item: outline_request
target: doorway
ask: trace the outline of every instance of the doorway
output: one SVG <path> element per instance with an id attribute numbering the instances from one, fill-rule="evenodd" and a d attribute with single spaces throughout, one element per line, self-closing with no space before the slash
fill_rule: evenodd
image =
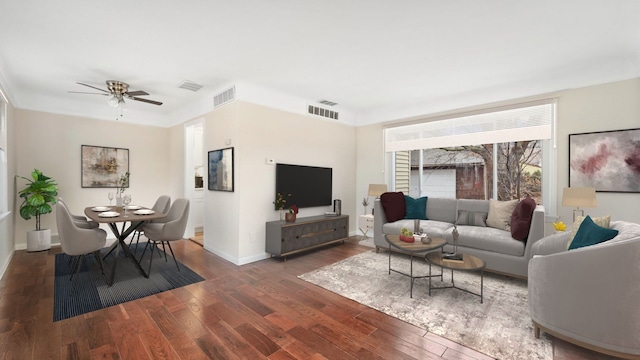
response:
<path id="1" fill-rule="evenodd" d="M 185 177 L 184 182 L 185 186 L 184 193 L 186 197 L 190 200 L 190 213 L 184 237 L 203 245 L 204 197 L 204 183 L 206 183 L 206 167 L 204 150 L 203 145 L 204 123 L 203 119 L 198 119 L 185 124 L 185 166 L 184 171 Z"/>

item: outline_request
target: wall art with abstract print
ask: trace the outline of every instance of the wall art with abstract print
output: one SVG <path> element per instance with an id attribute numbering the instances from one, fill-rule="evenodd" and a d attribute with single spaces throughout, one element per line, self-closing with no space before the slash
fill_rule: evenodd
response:
<path id="1" fill-rule="evenodd" d="M 640 192 L 640 129 L 627 129 L 598 132 L 574 134 L 569 134 L 569 187 L 593 187 L 599 192 L 616 192 L 635 193 Z"/>

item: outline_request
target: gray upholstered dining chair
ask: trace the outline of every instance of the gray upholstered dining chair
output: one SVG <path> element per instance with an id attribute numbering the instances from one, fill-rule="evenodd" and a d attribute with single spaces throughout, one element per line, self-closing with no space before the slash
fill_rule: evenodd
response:
<path id="1" fill-rule="evenodd" d="M 77 257 L 77 259 L 72 267 L 72 272 L 70 280 L 73 280 L 71 291 L 74 290 L 85 255 L 93 253 L 94 254 L 103 273 L 104 270 L 99 251 L 105 246 L 107 234 L 105 230 L 99 228 L 95 228 L 82 227 L 78 225 L 79 221 L 71 215 L 63 202 L 59 201 L 56 205 L 56 221 L 59 239 L 61 246 L 63 252 L 72 257 Z"/>
<path id="2" fill-rule="evenodd" d="M 163 245 L 163 251 L 165 248 L 165 244 L 168 245 L 177 268 L 179 272 L 180 269 L 171 246 L 170 241 L 182 240 L 186 228 L 189 212 L 189 200 L 184 198 L 180 198 L 175 200 L 165 218 L 161 219 L 164 222 L 153 222 L 145 223 L 142 228 L 145 235 L 149 240 L 143 251 L 140 261 L 141 261 L 149 245 L 157 247 L 158 242 Z M 148 275 L 150 272 L 154 251 L 152 247 L 150 257 Z M 165 261 L 167 261 L 166 250 L 165 252 Z"/>
<path id="3" fill-rule="evenodd" d="M 167 195 L 162 195 L 157 199 L 155 203 L 151 209 L 155 211 L 160 213 L 167 214 L 170 208 L 171 202 L 171 197 Z M 136 252 L 139 241 L 140 237 L 143 232 L 140 226 L 133 234 L 128 246 L 130 246 L 136 237 Z M 148 222 L 164 222 L 166 218 L 162 218 L 160 219 L 152 220 Z"/>
<path id="4" fill-rule="evenodd" d="M 95 228 L 99 227 L 99 224 L 95 222 L 90 220 L 86 217 L 82 215 L 75 215 L 71 213 L 63 199 L 59 196 L 57 202 L 63 206 L 67 211 L 70 215 L 71 217 L 78 227 L 85 228 Z"/>

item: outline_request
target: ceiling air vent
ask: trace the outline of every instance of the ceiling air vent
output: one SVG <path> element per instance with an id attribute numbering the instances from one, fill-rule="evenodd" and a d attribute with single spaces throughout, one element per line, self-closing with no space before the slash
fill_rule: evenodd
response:
<path id="1" fill-rule="evenodd" d="M 338 112 L 336 111 L 326 109 L 312 105 L 308 105 L 308 113 L 314 115 L 320 116 L 332 119 L 338 120 Z"/>
<path id="2" fill-rule="evenodd" d="M 334 102 L 324 99 L 320 100 L 318 100 L 318 103 L 329 106 L 333 106 L 338 105 L 336 104 L 338 103 Z"/>
<path id="3" fill-rule="evenodd" d="M 235 100 L 235 86 L 232 87 L 214 96 L 214 108 L 216 108 L 224 104 L 233 100 Z"/>
<path id="4" fill-rule="evenodd" d="M 206 86 L 194 82 L 192 81 L 186 80 L 179 84 L 178 87 L 179 88 L 191 91 L 196 92 Z"/>

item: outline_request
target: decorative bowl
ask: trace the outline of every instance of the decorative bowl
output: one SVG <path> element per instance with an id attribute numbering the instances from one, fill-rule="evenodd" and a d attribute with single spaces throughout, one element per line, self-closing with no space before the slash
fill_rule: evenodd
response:
<path id="1" fill-rule="evenodd" d="M 399 239 L 402 241 L 406 242 L 411 243 L 415 242 L 415 240 L 413 236 L 409 236 L 399 235 Z"/>

